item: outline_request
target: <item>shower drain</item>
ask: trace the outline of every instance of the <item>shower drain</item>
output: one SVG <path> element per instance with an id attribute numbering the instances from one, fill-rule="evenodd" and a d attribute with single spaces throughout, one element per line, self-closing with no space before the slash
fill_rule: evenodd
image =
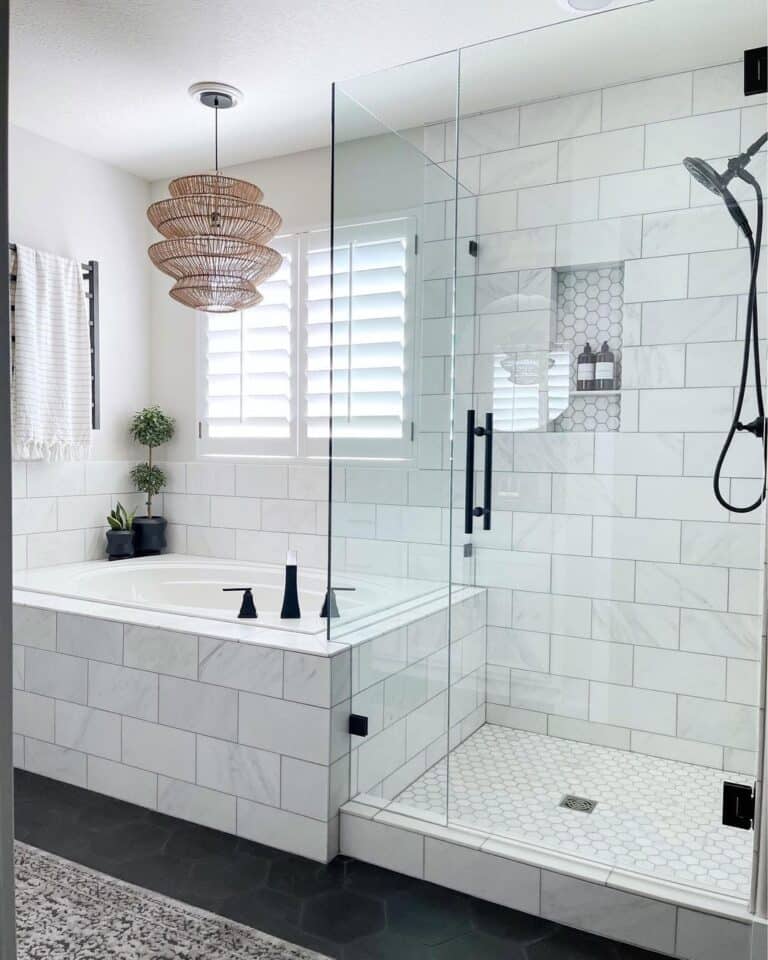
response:
<path id="1" fill-rule="evenodd" d="M 596 808 L 597 801 L 573 795 L 565 795 L 558 806 L 590 814 Z"/>

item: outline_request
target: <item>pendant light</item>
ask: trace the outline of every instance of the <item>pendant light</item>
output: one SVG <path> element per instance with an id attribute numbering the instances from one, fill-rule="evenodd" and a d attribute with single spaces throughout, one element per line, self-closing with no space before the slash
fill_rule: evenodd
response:
<path id="1" fill-rule="evenodd" d="M 151 245 L 148 252 L 153 264 L 176 281 L 169 294 L 173 299 L 194 309 L 219 313 L 238 311 L 255 305 L 263 299 L 256 286 L 278 270 L 282 262 L 282 255 L 267 245 L 281 226 L 282 220 L 275 210 L 262 204 L 263 190 L 250 182 L 222 175 L 219 171 L 218 142 L 219 110 L 233 108 L 242 98 L 242 93 L 230 85 L 215 83 L 198 83 L 189 88 L 190 95 L 214 111 L 215 172 L 179 177 L 169 184 L 170 197 L 152 204 L 147 211 L 148 219 L 165 239 Z"/>

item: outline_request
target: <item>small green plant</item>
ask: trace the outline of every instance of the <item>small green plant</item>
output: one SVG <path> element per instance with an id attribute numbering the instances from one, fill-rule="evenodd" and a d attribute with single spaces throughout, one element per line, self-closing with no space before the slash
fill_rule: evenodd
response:
<path id="1" fill-rule="evenodd" d="M 133 441 L 148 447 L 148 460 L 135 466 L 131 471 L 130 476 L 137 489 L 147 495 L 147 517 L 152 518 L 152 499 L 160 492 L 167 482 L 166 474 L 162 469 L 153 464 L 153 449 L 167 442 L 173 437 L 175 430 L 175 420 L 161 410 L 159 406 L 154 405 L 137 412 L 130 423 L 130 434 Z"/>
<path id="2" fill-rule="evenodd" d="M 118 501 L 115 507 L 107 517 L 107 521 L 112 531 L 129 531 L 133 528 L 133 523 L 136 511 L 129 513 L 123 505 Z"/>

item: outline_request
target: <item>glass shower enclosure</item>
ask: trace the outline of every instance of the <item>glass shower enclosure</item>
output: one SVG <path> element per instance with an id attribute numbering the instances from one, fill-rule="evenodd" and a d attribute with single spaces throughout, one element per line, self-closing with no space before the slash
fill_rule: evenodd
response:
<path id="1" fill-rule="evenodd" d="M 651 63 L 633 54 L 632 38 L 651 28 L 651 3 L 559 24 L 335 85 L 331 315 L 320 331 L 332 358 L 313 374 L 327 394 L 317 433 L 331 445 L 330 580 L 338 592 L 363 575 L 392 593 L 393 617 L 357 633 L 350 654 L 352 712 L 364 722 L 350 748 L 350 796 L 390 812 L 573 858 L 744 905 L 751 897 L 754 832 L 723 823 L 724 806 L 737 821 L 760 774 L 761 705 L 764 701 L 764 462 L 762 436 L 738 429 L 723 465 L 718 490 L 732 508 L 758 503 L 749 513 L 725 508 L 715 496 L 712 476 L 736 407 L 753 302 L 764 308 L 767 276 L 762 269 L 750 294 L 750 242 L 723 201 L 683 167 L 685 157 L 701 158 L 718 171 L 766 133 L 766 99 L 743 96 L 738 35 L 703 56 L 685 37 Z M 729 186 L 754 230 L 756 188 L 738 176 Z M 740 420 L 757 416 L 760 389 L 750 366 Z M 343 591 L 336 593 L 342 615 L 327 622 L 331 643 L 348 643 Z M 742 23 L 756 47 L 766 41 L 766 22 L 756 13 Z M 766 189 L 765 144 L 750 159 L 749 173 Z M 563 57 L 564 50 L 588 50 L 587 57 Z"/>

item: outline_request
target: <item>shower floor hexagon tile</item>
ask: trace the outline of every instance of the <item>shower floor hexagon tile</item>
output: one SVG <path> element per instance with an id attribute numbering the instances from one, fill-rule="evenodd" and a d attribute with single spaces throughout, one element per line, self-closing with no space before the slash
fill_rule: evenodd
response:
<path id="1" fill-rule="evenodd" d="M 390 808 L 445 815 L 447 778 L 450 783 L 449 820 L 454 824 L 547 847 L 609 865 L 742 899 L 749 897 L 753 833 L 721 825 L 722 784 L 725 779 L 751 784 L 744 775 L 487 724 L 451 753 L 446 778 L 446 760 L 439 762 L 399 795 Z M 591 814 L 559 806 L 566 793 L 597 801 Z"/>

